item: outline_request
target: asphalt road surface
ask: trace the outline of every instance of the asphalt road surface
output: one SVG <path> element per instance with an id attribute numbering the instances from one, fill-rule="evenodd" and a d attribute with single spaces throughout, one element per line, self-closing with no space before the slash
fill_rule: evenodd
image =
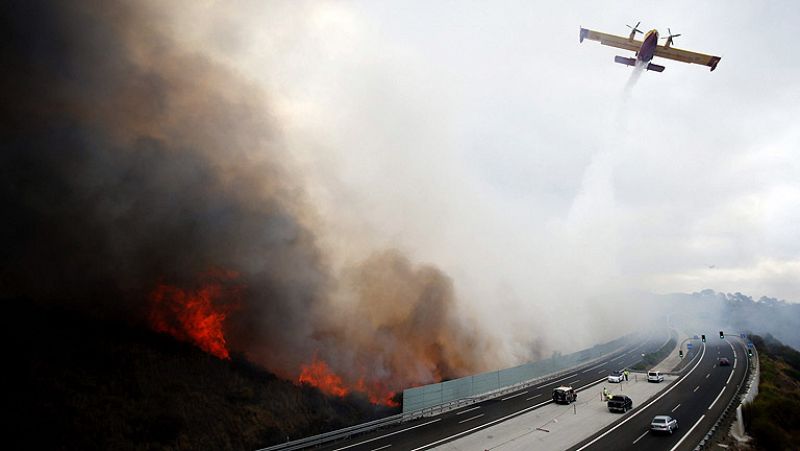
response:
<path id="1" fill-rule="evenodd" d="M 582 451 L 645 449 L 649 451 L 673 450 L 690 450 L 695 448 L 715 422 L 735 394 L 740 383 L 745 378 L 748 361 L 746 348 L 741 339 L 733 337 L 720 338 L 713 335 L 701 349 L 701 357 L 696 363 L 692 363 L 687 373 L 667 389 L 640 408 L 630 412 L 619 422 L 599 432 L 571 449 Z M 679 429 L 672 434 L 654 434 L 649 431 L 649 424 L 655 415 L 669 415 L 677 419 Z M 731 362 L 731 366 L 719 366 L 720 357 L 726 357 Z"/>
<path id="2" fill-rule="evenodd" d="M 320 449 L 335 451 L 344 450 L 391 450 L 421 450 L 430 448 L 525 413 L 551 403 L 552 389 L 560 385 L 570 385 L 577 390 L 605 381 L 610 371 L 632 366 L 640 361 L 642 353 L 654 352 L 662 346 L 668 338 L 667 330 L 649 340 L 633 345 L 607 357 L 603 361 L 579 368 L 561 377 L 489 400 L 474 404 L 434 417 L 427 417 L 331 444 Z M 580 392 L 577 399 L 581 399 Z"/>

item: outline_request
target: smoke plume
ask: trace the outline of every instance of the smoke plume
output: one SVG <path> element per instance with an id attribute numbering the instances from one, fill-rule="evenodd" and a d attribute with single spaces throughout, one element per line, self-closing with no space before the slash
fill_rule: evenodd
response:
<path id="1" fill-rule="evenodd" d="M 296 379 L 308 366 L 321 361 L 349 387 L 379 401 L 407 386 L 486 369 L 493 344 L 458 313 L 452 280 L 434 267 L 416 264 L 395 250 L 382 250 L 340 272 L 329 263 L 332 258 L 317 243 L 315 212 L 304 198 L 303 176 L 292 163 L 292 150 L 281 143 L 281 127 L 270 113 L 270 95 L 203 54 L 179 48 L 162 17 L 137 4 L 86 1 L 58 4 L 11 1 L 0 6 L 2 20 L 0 114 L 2 202 L 0 291 L 5 295 L 25 295 L 44 302 L 66 303 L 101 317 L 130 318 L 197 344 L 222 358 L 237 351 L 283 376 Z"/>

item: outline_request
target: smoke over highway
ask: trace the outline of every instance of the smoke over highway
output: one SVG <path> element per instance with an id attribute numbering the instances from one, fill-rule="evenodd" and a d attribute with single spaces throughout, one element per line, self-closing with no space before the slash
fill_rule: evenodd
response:
<path id="1" fill-rule="evenodd" d="M 24 296 L 43 302 L 63 303 L 101 317 L 127 318 L 195 344 L 222 359 L 239 352 L 284 377 L 296 379 L 305 374 L 305 381 L 326 388 L 307 368 L 320 363 L 349 390 L 362 392 L 375 402 L 387 402 L 393 392 L 408 386 L 484 370 L 491 365 L 494 345 L 467 315 L 458 311 L 452 279 L 436 267 L 415 262 L 398 250 L 376 248 L 356 261 L 320 244 L 318 212 L 307 199 L 306 176 L 294 162 L 292 149 L 283 142 L 281 125 L 271 110 L 270 93 L 211 58 L 176 45 L 162 16 L 140 4 L 86 1 L 55 6 L 47 2 L 5 2 L 2 7 L 2 58 L 0 194 L 4 219 L 0 225 L 1 264 L 0 287 L 4 296 Z"/>

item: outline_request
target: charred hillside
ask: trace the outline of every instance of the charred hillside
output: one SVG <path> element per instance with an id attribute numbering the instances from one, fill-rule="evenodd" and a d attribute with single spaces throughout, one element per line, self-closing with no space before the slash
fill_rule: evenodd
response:
<path id="1" fill-rule="evenodd" d="M 5 300 L 7 311 L 3 318 L 2 331 L 11 350 L 10 372 L 12 382 L 10 386 L 13 448 L 64 449 L 252 449 L 345 426 L 392 413 L 392 409 L 373 405 L 359 395 L 332 398 L 307 385 L 299 386 L 279 378 L 235 354 L 228 360 L 218 358 L 192 345 L 146 328 L 109 320 L 100 320 L 72 310 L 38 306 L 24 300 Z"/>

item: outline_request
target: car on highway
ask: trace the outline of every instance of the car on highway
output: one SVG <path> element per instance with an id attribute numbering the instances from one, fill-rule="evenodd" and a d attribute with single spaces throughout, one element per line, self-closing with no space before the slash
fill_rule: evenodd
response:
<path id="1" fill-rule="evenodd" d="M 617 383 L 621 383 L 624 379 L 624 375 L 622 371 L 612 371 L 607 378 L 608 382 Z"/>
<path id="2" fill-rule="evenodd" d="M 552 398 L 555 403 L 561 403 L 568 404 L 575 401 L 577 398 L 577 394 L 574 389 L 570 386 L 559 386 L 553 390 Z"/>
<path id="3" fill-rule="evenodd" d="M 650 431 L 654 433 L 661 432 L 666 432 L 671 434 L 678 429 L 678 425 L 677 420 L 667 415 L 656 415 L 651 422 Z"/>
<path id="4" fill-rule="evenodd" d="M 659 382 L 664 381 L 664 375 L 659 371 L 649 371 L 647 377 L 648 382 Z"/>
<path id="5" fill-rule="evenodd" d="M 719 365 L 722 366 L 730 366 L 730 360 L 727 358 L 723 357 L 719 359 Z"/>
<path id="6" fill-rule="evenodd" d="M 628 396 L 622 395 L 614 395 L 608 400 L 607 404 L 608 410 L 612 412 L 621 412 L 623 413 L 632 408 L 632 400 Z"/>

